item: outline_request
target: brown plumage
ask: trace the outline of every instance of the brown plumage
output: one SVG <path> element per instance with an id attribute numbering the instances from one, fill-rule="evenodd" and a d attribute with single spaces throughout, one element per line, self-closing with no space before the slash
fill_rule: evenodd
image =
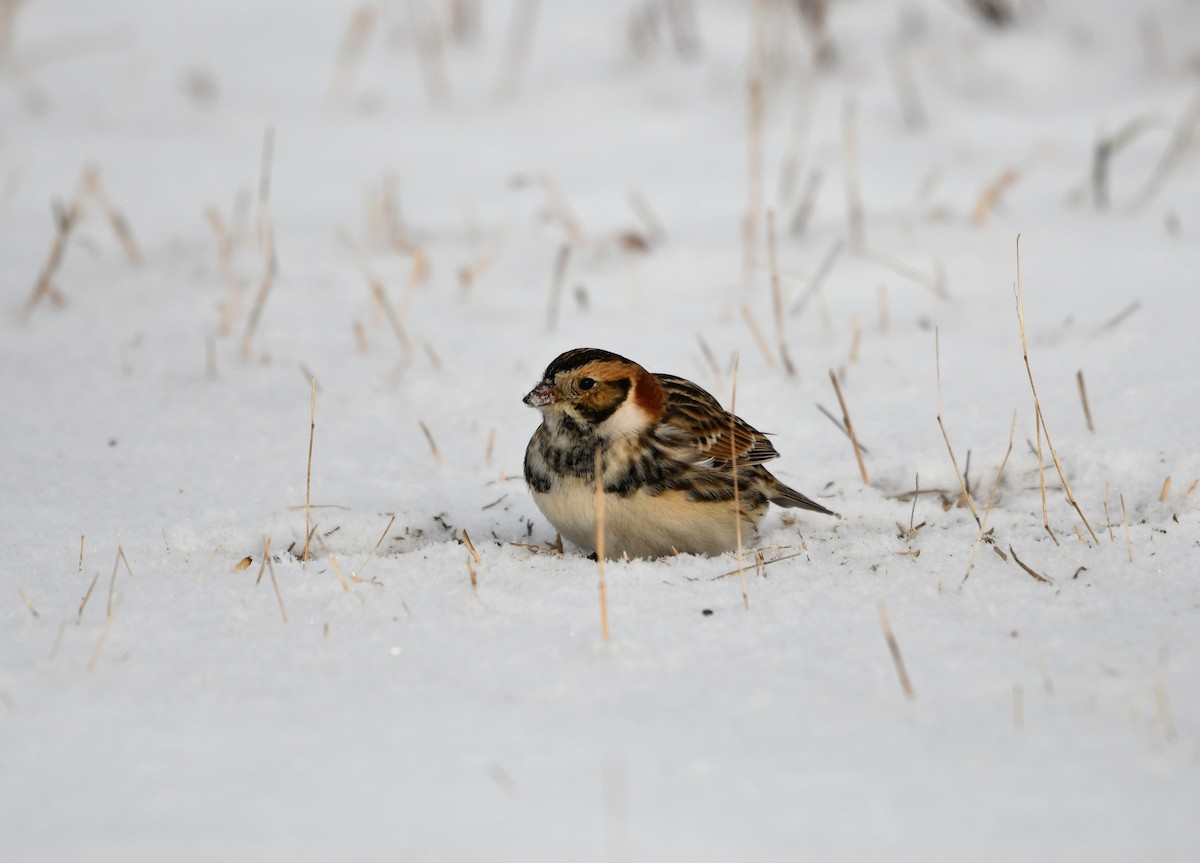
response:
<path id="1" fill-rule="evenodd" d="M 523 400 L 542 411 L 543 421 L 531 439 L 525 456 L 525 475 L 536 504 L 556 528 L 573 543 L 591 551 L 595 546 L 594 480 L 596 451 L 600 450 L 605 494 L 607 556 L 655 557 L 675 553 L 719 554 L 736 546 L 736 518 L 741 517 L 747 535 L 753 534 L 770 503 L 837 515 L 776 479 L 762 464 L 780 455 L 764 434 L 723 409 L 713 396 L 689 380 L 669 374 L 652 374 L 629 359 L 600 349 L 580 348 L 563 353 L 548 366 L 542 380 Z M 736 514 L 733 475 L 736 462 L 738 481 Z"/>

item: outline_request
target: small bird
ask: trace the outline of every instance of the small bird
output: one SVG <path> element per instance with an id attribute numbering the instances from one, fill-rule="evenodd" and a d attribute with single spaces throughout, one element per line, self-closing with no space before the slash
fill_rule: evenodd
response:
<path id="1" fill-rule="evenodd" d="M 524 473 L 535 503 L 555 528 L 575 545 L 588 550 L 596 549 L 596 454 L 598 450 L 604 486 L 605 557 L 658 557 L 678 553 L 717 554 L 737 547 L 737 513 L 746 536 L 753 536 L 770 503 L 837 516 L 833 512 L 777 480 L 762 464 L 779 456 L 765 435 L 723 409 L 713 396 L 691 381 L 669 374 L 653 374 L 624 356 L 594 348 L 577 348 L 561 354 L 547 367 L 541 381 L 524 398 L 525 403 L 542 411 L 542 421 L 525 450 Z"/>

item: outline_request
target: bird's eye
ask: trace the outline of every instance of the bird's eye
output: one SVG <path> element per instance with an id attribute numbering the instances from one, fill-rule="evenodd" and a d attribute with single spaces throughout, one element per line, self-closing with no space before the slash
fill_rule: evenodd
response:
<path id="1" fill-rule="evenodd" d="M 582 391 L 586 391 L 592 389 L 597 381 L 589 377 L 585 377 L 580 380 L 577 387 Z"/>

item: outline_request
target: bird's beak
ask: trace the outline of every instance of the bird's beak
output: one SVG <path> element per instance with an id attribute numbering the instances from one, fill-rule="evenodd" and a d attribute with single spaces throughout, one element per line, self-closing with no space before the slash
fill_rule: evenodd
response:
<path id="1" fill-rule="evenodd" d="M 547 380 L 543 380 L 531 391 L 525 396 L 523 400 L 525 404 L 538 408 L 541 408 L 552 403 L 556 402 L 558 397 L 555 389 L 553 383 Z"/>

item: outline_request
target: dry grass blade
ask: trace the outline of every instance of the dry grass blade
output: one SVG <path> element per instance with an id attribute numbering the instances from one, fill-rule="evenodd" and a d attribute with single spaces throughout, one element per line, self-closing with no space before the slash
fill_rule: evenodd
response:
<path id="1" fill-rule="evenodd" d="M 40 614 L 33 605 L 27 593 L 24 588 L 20 588 L 19 593 L 26 607 L 35 619 L 40 619 L 41 615 Z"/>
<path id="2" fill-rule="evenodd" d="M 1171 486 L 1172 480 L 1171 476 L 1169 475 L 1165 478 L 1158 500 L 1161 502 L 1165 502 Z"/>
<path id="3" fill-rule="evenodd" d="M 316 377 L 310 377 L 311 390 L 310 439 L 309 438 L 306 478 L 306 488 L 304 508 L 305 516 L 306 539 L 302 555 L 302 561 L 307 562 L 309 558 L 310 549 L 308 536 L 311 536 L 313 528 L 311 516 L 311 483 L 313 450 L 315 435 L 315 418 L 317 387 Z"/>
<path id="4" fill-rule="evenodd" d="M 1046 576 L 1034 570 L 1019 559 L 1011 544 L 1009 546 L 1009 552 L 1013 559 L 1021 569 L 1037 581 L 1048 584 L 1054 584 L 1053 580 Z"/>
<path id="5" fill-rule="evenodd" d="M 747 210 L 745 216 L 743 241 L 744 287 L 750 288 L 757 265 L 758 231 L 764 208 L 765 192 L 765 152 L 764 135 L 765 113 L 764 50 L 764 16 L 767 0 L 754 0 L 752 15 L 747 76 Z"/>
<path id="6" fill-rule="evenodd" d="M 877 608 L 885 638 L 892 659 L 901 685 L 906 697 L 911 700 L 915 698 L 915 693 L 908 676 L 896 638 L 892 630 L 885 604 L 881 599 L 878 603 Z"/>
<path id="7" fill-rule="evenodd" d="M 462 534 L 464 543 L 477 564 L 482 564 L 482 560 L 473 543 L 466 529 L 463 529 Z"/>
<path id="8" fill-rule="evenodd" d="M 1008 460 L 1013 448 L 1017 415 L 1014 410 L 1007 449 L 989 493 L 986 503 L 984 513 L 979 525 L 979 530 L 974 544 L 968 566 L 960 587 L 965 584 L 971 573 L 976 560 L 977 554 L 986 533 L 986 526 L 995 501 L 996 493 L 1000 485 Z"/>
<path id="9" fill-rule="evenodd" d="M 842 394 L 839 382 L 834 370 L 830 369 L 828 373 L 842 411 L 845 429 L 852 443 L 860 472 L 864 485 L 871 485 L 863 457 L 862 449 L 859 444 Z"/>
<path id="10" fill-rule="evenodd" d="M 316 532 L 315 537 L 333 568 L 341 586 L 346 593 L 350 593 L 351 589 L 349 584 L 343 573 L 341 568 L 335 556 L 329 548 L 320 534 Z"/>
<path id="11" fill-rule="evenodd" d="M 937 421 L 950 456 L 955 473 L 960 485 L 961 492 L 978 526 L 982 526 L 982 522 L 973 499 L 969 491 L 964 474 L 960 471 L 955 454 L 952 448 L 942 416 L 942 393 L 940 377 L 940 330 L 935 327 L 935 359 L 937 390 Z"/>
<path id="12" fill-rule="evenodd" d="M 431 454 L 438 466 L 441 467 L 443 463 L 442 456 L 430 431 L 423 420 L 418 420 L 418 424 L 430 447 Z"/>
<path id="13" fill-rule="evenodd" d="M 1064 470 L 1051 440 L 1037 394 L 1030 364 L 1025 322 L 1020 264 L 1020 234 L 1016 241 L 1017 274 L 1016 299 L 1023 358 L 1035 405 L 1035 413 L 1039 426 L 1044 433 L 1052 458 L 1068 499 L 1091 536 L 1093 541 L 1099 543 L 1096 535 L 1074 496 Z"/>
<path id="14" fill-rule="evenodd" d="M 834 424 L 836 428 L 849 438 L 849 434 L 842 422 L 820 403 L 814 404 L 819 411 Z M 864 455 L 870 454 L 869 448 L 860 441 L 858 445 Z"/>
<path id="15" fill-rule="evenodd" d="M 609 631 L 607 597 L 607 588 L 605 572 L 606 535 L 605 516 L 605 487 L 601 447 L 594 449 L 594 511 L 596 530 L 596 554 L 602 638 L 605 642 L 609 642 Z"/>
<path id="16" fill-rule="evenodd" d="M 857 105 L 853 97 L 847 97 L 843 105 L 842 122 L 842 154 L 844 189 L 846 204 L 848 235 L 851 250 L 857 253 L 865 248 L 864 210 L 862 200 L 858 161 L 857 118 Z"/>
<path id="17" fill-rule="evenodd" d="M 270 577 L 280 610 L 282 620 L 284 624 L 289 623 L 273 565 L 273 561 L 268 555 L 266 560 Z"/>
<path id="18" fill-rule="evenodd" d="M 97 571 L 83 597 L 77 613 L 77 623 L 81 620 L 85 609 L 101 574 L 100 571 Z"/>
<path id="19" fill-rule="evenodd" d="M 377 20 L 377 8 L 371 4 L 362 4 L 354 10 L 339 48 L 335 65 L 334 76 L 330 91 L 330 100 L 336 104 L 347 102 L 352 91 L 354 79 Z"/>
<path id="20" fill-rule="evenodd" d="M 763 333 L 752 313 L 749 305 L 743 304 L 741 308 L 743 317 L 752 335 L 768 366 L 774 368 L 776 364 L 775 358 Z"/>
<path id="21" fill-rule="evenodd" d="M 739 358 L 735 357 L 732 386 L 730 409 L 728 413 L 729 419 L 731 466 L 733 481 L 733 511 L 737 548 L 738 573 L 744 608 L 749 611 L 749 603 L 745 577 L 742 520 L 740 504 L 740 490 L 737 457 L 736 430 L 736 398 L 739 364 Z"/>
<path id="22" fill-rule="evenodd" d="M 1188 106 L 1176 127 L 1171 143 L 1143 188 L 1131 205 L 1132 209 L 1137 210 L 1149 203 L 1157 194 L 1170 176 L 1187 158 L 1194 145 L 1200 121 L 1200 94 L 1199 92 Z"/>
<path id="23" fill-rule="evenodd" d="M 50 251 L 37 280 L 33 291 L 26 303 L 22 313 L 23 318 L 27 320 L 39 303 L 47 296 L 58 297 L 57 292 L 52 283 L 53 278 L 60 266 L 72 231 L 83 215 L 84 209 L 84 188 L 82 182 L 67 209 L 63 212 L 57 204 L 54 209 L 56 229 L 55 238 Z"/>
<path id="24" fill-rule="evenodd" d="M 529 57 L 539 9 L 539 0 L 520 0 L 513 9 L 496 90 L 497 97 L 506 100 L 514 99 L 518 94 L 523 73 Z"/>
<path id="25" fill-rule="evenodd" d="M 983 190 L 972 212 L 971 223 L 977 227 L 984 224 L 989 213 L 1007 189 L 1011 187 L 1019 178 L 1019 172 L 1014 168 L 1008 168 L 994 181 Z"/>
<path id="26" fill-rule="evenodd" d="M 84 562 L 85 534 L 81 534 L 80 541 L 80 546 L 78 570 L 81 572 L 83 568 Z"/>
<path id="27" fill-rule="evenodd" d="M 84 172 L 84 188 L 98 205 L 112 227 L 130 263 L 136 266 L 141 263 L 142 257 L 125 217 L 115 208 L 101 184 L 98 172 L 92 167 Z"/>
<path id="28" fill-rule="evenodd" d="M 1126 539 L 1128 559 L 1130 564 L 1134 563 L 1133 546 L 1132 548 L 1130 525 L 1125 500 L 1122 492 L 1119 496 L 1121 504 L 1122 513 Z"/>
<path id="29" fill-rule="evenodd" d="M 547 310 L 547 329 L 552 332 L 557 326 L 562 291 L 571 254 L 571 244 L 565 243 L 560 246 L 556 256 L 553 271 L 551 289 Z"/>
<path id="30" fill-rule="evenodd" d="M 379 538 L 373 547 L 367 558 L 359 568 L 357 572 L 352 574 L 352 578 L 356 581 L 363 581 L 362 577 L 362 573 L 373 558 L 379 548 L 382 544 L 395 521 L 401 507 L 398 507 L 391 515 L 384 529 Z M 407 487 L 403 496 L 406 497 L 408 491 Z"/>
<path id="31" fill-rule="evenodd" d="M 1094 426 L 1089 404 L 1083 373 L 1081 369 L 1077 371 L 1077 383 L 1083 410 L 1089 432 L 1094 432 Z"/>
<path id="32" fill-rule="evenodd" d="M 1045 479 L 1045 466 L 1042 447 L 1042 421 L 1040 406 L 1035 402 L 1036 457 L 1038 462 L 1038 472 L 1043 518 L 1044 529 L 1056 545 L 1060 544 L 1057 536 L 1049 524 L 1048 508 Z"/>
<path id="33" fill-rule="evenodd" d="M 768 560 L 762 559 L 761 566 L 756 560 L 756 568 L 765 569 L 766 566 L 804 555 L 806 552 L 803 550 Z M 744 570 L 736 568 L 709 578 L 713 581 L 719 580 L 743 573 Z"/>
<path id="34" fill-rule="evenodd" d="M 1183 499 L 1185 502 L 1200 484 L 1200 478 L 1198 478 L 1193 480 L 1192 484 L 1188 488 L 1183 497 Z"/>
<path id="35" fill-rule="evenodd" d="M 774 211 L 768 211 L 766 215 L 769 262 L 771 277 L 772 293 L 777 342 L 780 355 L 786 373 L 790 376 L 795 376 L 795 368 L 790 358 L 785 336 L 783 294 L 779 270 Z"/>

